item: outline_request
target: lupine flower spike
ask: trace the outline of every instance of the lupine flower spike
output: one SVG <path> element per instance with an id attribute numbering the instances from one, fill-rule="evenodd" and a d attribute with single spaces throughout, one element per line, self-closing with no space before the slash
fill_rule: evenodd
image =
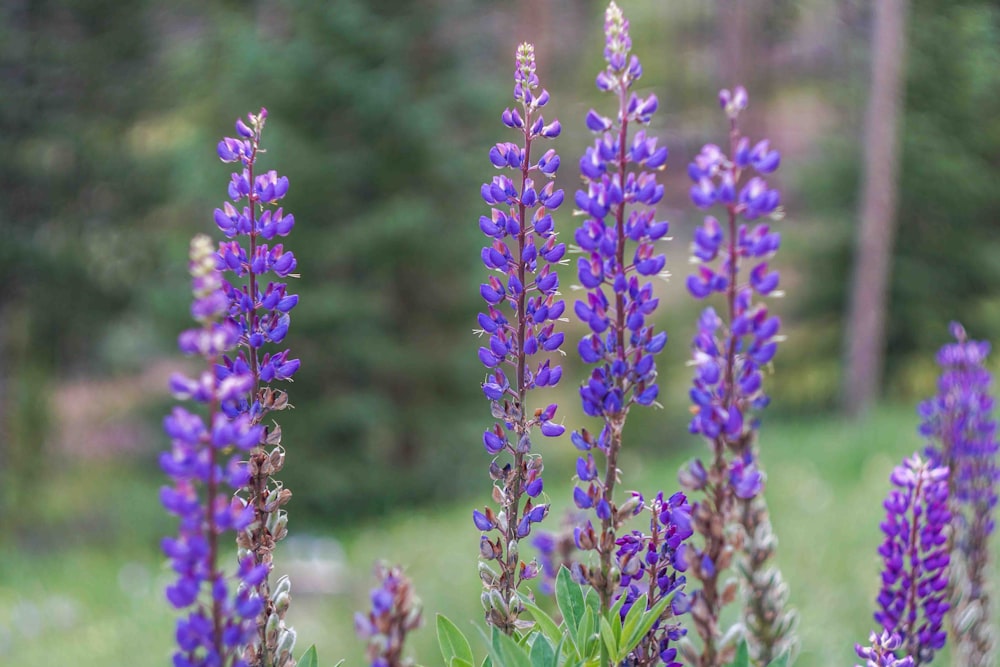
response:
<path id="1" fill-rule="evenodd" d="M 269 386 L 276 381 L 290 381 L 300 365 L 299 359 L 289 359 L 289 350 L 271 351 L 268 347 L 282 343 L 289 329 L 290 314 L 299 297 L 288 293 L 287 284 L 279 280 L 295 275 L 296 258 L 280 244 L 268 245 L 274 238 L 287 236 L 294 225 L 294 217 L 275 206 L 288 192 L 289 181 L 272 170 L 261 174 L 256 171 L 262 133 L 267 116 L 266 110 L 248 115 L 247 122 L 236 120 L 236 137 L 223 139 L 216 150 L 222 162 L 239 164 L 240 171 L 232 174 L 228 202 L 215 211 L 215 223 L 230 241 L 219 244 L 219 269 L 232 274 L 236 280 L 224 282 L 229 319 L 240 331 L 238 353 L 223 357 L 217 371 L 221 378 L 250 375 L 251 381 L 241 399 L 226 410 L 232 420 L 246 416 L 253 425 L 262 425 L 270 414 L 290 407 L 286 391 Z M 271 571 L 275 544 L 287 534 L 287 516 L 282 508 L 290 499 L 292 492 L 272 477 L 283 468 L 285 452 L 281 444 L 281 427 L 275 423 L 261 429 L 261 437 L 248 458 L 248 474 L 238 497 L 252 510 L 254 519 L 250 527 L 239 535 L 237 542 L 241 559 L 252 554 L 253 562 Z M 281 582 L 282 598 L 280 605 L 266 575 L 254 588 L 264 607 L 257 621 L 258 639 L 247 648 L 246 659 L 250 666 L 293 667 L 294 630 L 285 626 L 284 617 L 289 601 L 287 580 Z"/>
<path id="2" fill-rule="evenodd" d="M 566 252 L 565 244 L 558 242 L 551 214 L 563 201 L 563 191 L 555 189 L 553 180 L 561 160 L 552 148 L 535 158 L 537 142 L 560 135 L 559 120 L 547 123 L 538 111 L 548 103 L 549 92 L 539 88 L 533 46 L 526 43 L 519 45 L 516 56 L 514 97 L 517 107 L 503 111 L 502 122 L 523 136 L 520 144 L 500 142 L 490 150 L 490 160 L 497 169 L 515 171 L 515 179 L 500 174 L 482 186 L 482 197 L 492 207 L 490 216 L 480 217 L 480 228 L 490 241 L 481 252 L 483 264 L 494 273 L 479 289 L 487 308 L 479 315 L 480 335 L 489 336 L 488 346 L 479 348 L 479 358 L 489 371 L 482 389 L 498 422 L 483 434 L 483 445 L 493 458 L 490 467 L 496 513 L 490 507 L 472 512 L 474 523 L 481 532 L 479 573 L 484 587 L 482 598 L 488 623 L 510 635 L 521 624 L 517 617 L 524 608 L 517 594 L 520 583 L 538 576 L 538 563 L 521 561 L 519 543 L 549 512 L 549 505 L 538 501 L 543 488 L 541 455 L 532 452 L 531 438 L 535 429 L 548 438 L 561 435 L 565 428 L 554 421 L 557 405 L 531 408 L 527 401 L 530 389 L 557 385 L 562 373 L 562 367 L 541 356 L 559 352 L 565 334 L 555 328 L 566 307 L 558 292 L 558 276 L 554 268 Z M 510 458 L 506 463 L 499 462 L 504 453 Z"/>
<path id="3" fill-rule="evenodd" d="M 870 633 L 870 646 L 855 645 L 857 656 L 867 661 L 863 667 L 914 667 L 913 657 L 907 656 L 899 659 L 896 654 L 902 643 L 899 635 L 883 631 L 880 635 L 874 632 Z M 855 667 L 862 667 L 860 664 Z"/>
<path id="4" fill-rule="evenodd" d="M 684 493 L 676 493 L 665 501 L 661 491 L 648 507 L 650 514 L 650 534 L 635 530 L 617 539 L 616 563 L 621 575 L 621 595 L 625 595 L 625 603 L 620 612 L 623 621 L 633 605 L 644 593 L 647 597 L 647 608 L 652 608 L 665 597 L 672 594 L 670 605 L 661 618 L 657 620 L 625 663 L 631 667 L 652 667 L 656 665 L 667 667 L 681 667 L 676 644 L 687 632 L 677 621 L 677 617 L 689 611 L 689 600 L 682 590 L 686 581 L 683 573 L 687 568 L 687 546 L 685 542 L 692 534 L 690 508 Z"/>
<path id="5" fill-rule="evenodd" d="M 704 646 L 700 655 L 689 659 L 702 667 L 711 667 L 728 660 L 734 648 L 731 632 L 723 643 L 718 625 L 720 609 L 735 598 L 736 581 L 719 581 L 735 556 L 744 592 L 742 619 L 754 662 L 765 665 L 792 648 L 795 615 L 785 608 L 788 593 L 779 571 L 769 564 L 776 544 L 763 495 L 764 478 L 755 447 L 759 421 L 754 415 L 770 401 L 763 391 L 763 370 L 774 357 L 779 340 L 780 319 L 771 315 L 760 298 L 777 295 L 779 276 L 767 264 L 780 245 L 780 236 L 759 220 L 781 218 L 780 196 L 763 178 L 777 170 L 781 157 L 764 139 L 753 145 L 741 134 L 736 120 L 749 101 L 746 90 L 739 87 L 720 92 L 720 103 L 729 120 L 729 153 L 714 144 L 705 145 L 688 168 L 693 203 L 704 210 L 720 204 L 726 211 L 722 222 L 709 214 L 694 234 L 691 257 L 698 270 L 686 280 L 688 291 L 699 301 L 719 293 L 725 306 L 721 317 L 712 306 L 703 310 L 692 346 L 695 374 L 690 394 L 693 404 L 690 431 L 701 435 L 710 443 L 711 459 L 707 465 L 696 459 L 683 470 L 679 479 L 687 490 L 705 492 L 705 499 L 694 503 L 695 531 L 704 538 L 692 561 L 692 575 L 703 583 L 695 597 L 691 615 Z"/>
<path id="6" fill-rule="evenodd" d="M 422 624 L 422 612 L 420 600 L 414 595 L 411 583 L 399 567 L 390 567 L 379 562 L 374 570 L 379 586 L 371 591 L 371 610 L 366 614 L 359 612 L 355 614 L 355 629 L 359 637 L 367 643 L 366 657 L 370 667 L 410 667 L 415 663 L 402 655 L 407 635 Z"/>
<path id="7" fill-rule="evenodd" d="M 920 432 L 930 442 L 926 452 L 933 463 L 949 468 L 949 495 L 952 514 L 950 596 L 954 611 L 950 615 L 956 663 L 968 667 L 995 666 L 995 633 L 992 626 L 988 576 L 990 563 L 989 539 L 994 527 L 1000 469 L 997 464 L 996 422 L 993 416 L 992 376 L 985 366 L 990 349 L 989 343 L 969 340 L 963 327 L 954 322 L 950 328 L 956 342 L 943 346 L 938 355 L 938 362 L 942 369 L 936 396 L 922 403 L 919 409 L 922 420 Z"/>
<path id="8" fill-rule="evenodd" d="M 948 469 L 923 460 L 916 454 L 895 468 L 890 478 L 893 486 L 884 504 L 887 514 L 881 527 L 886 537 L 879 550 L 884 562 L 881 590 L 877 598 L 878 610 L 873 617 L 887 633 L 895 633 L 900 636 L 905 653 L 913 658 L 915 666 L 930 664 L 935 652 L 944 647 L 946 634 L 942 627 L 944 616 L 950 607 L 947 597 L 949 555 L 948 550 L 948 533 L 951 516 L 948 506 Z"/>
<path id="9" fill-rule="evenodd" d="M 575 315 L 591 329 L 578 346 L 583 362 L 597 365 L 580 390 L 584 413 L 602 420 L 601 431 L 595 436 L 585 430 L 572 433 L 572 443 L 585 454 L 577 465 L 579 485 L 573 490 L 576 507 L 595 513 L 597 525 L 588 520 L 575 531 L 578 549 L 598 551 L 599 564 L 579 574 L 598 591 L 603 610 L 609 608 L 618 590 L 620 574 L 614 569 L 615 533 L 627 519 L 643 510 L 642 501 L 634 495 L 618 507 L 613 496 L 619 473 L 617 466 L 627 414 L 633 405 L 653 405 L 658 395 L 655 355 L 666 345 L 666 332 L 655 333 L 649 319 L 659 301 L 653 295 L 653 284 L 645 279 L 662 275 L 666 259 L 656 251 L 655 242 L 668 232 L 668 222 L 655 220 L 655 206 L 663 196 L 663 186 L 657 183 L 656 174 L 665 164 L 669 152 L 640 127 L 648 125 L 659 104 L 655 95 L 641 97 L 630 90 L 643 72 L 638 58 L 630 53 L 629 22 L 613 1 L 606 11 L 604 55 L 608 66 L 597 75 L 597 87 L 616 96 L 619 108 L 608 118 L 591 109 L 586 118 L 586 125 L 597 137 L 579 161 L 585 188 L 576 193 L 575 204 L 584 221 L 574 235 L 581 254 L 576 274 L 587 295 L 575 303 Z M 595 459 L 595 453 L 603 457 L 603 471 Z"/>
<path id="10" fill-rule="evenodd" d="M 222 355 L 238 346 L 241 330 L 225 318 L 228 305 L 216 267 L 216 255 L 210 238 L 200 234 L 191 242 L 190 263 L 194 295 L 191 313 L 201 326 L 181 333 L 178 344 L 183 353 L 203 357 L 206 366 L 196 378 L 175 374 L 169 383 L 176 398 L 193 400 L 205 406 L 205 418 L 177 406 L 164 421 L 164 427 L 172 442 L 171 450 L 160 457 L 161 468 L 174 480 L 174 486 L 162 489 L 161 500 L 166 509 L 180 518 L 179 535 L 162 541 L 163 550 L 170 559 L 176 579 L 165 591 L 171 605 L 188 613 L 177 622 L 176 637 L 178 645 L 173 663 L 176 667 L 243 667 L 242 647 L 253 639 L 256 619 L 262 608 L 261 600 L 252 591 L 267 574 L 267 567 L 255 563 L 251 554 L 241 557 L 235 578 L 226 576 L 220 564 L 220 541 L 225 535 L 244 530 L 253 522 L 253 511 L 239 502 L 231 502 L 232 492 L 247 478 L 246 464 L 239 462 L 239 452 L 249 452 L 260 440 L 263 428 L 253 424 L 246 414 L 230 419 L 225 414 L 240 402 L 253 381 L 249 373 L 232 373 L 223 377 L 214 370 Z"/>

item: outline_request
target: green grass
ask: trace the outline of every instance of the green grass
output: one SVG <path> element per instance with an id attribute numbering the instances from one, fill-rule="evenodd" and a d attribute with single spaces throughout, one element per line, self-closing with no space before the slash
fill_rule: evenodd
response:
<path id="1" fill-rule="evenodd" d="M 767 496 L 779 542 L 778 562 L 791 588 L 792 604 L 800 611 L 801 654 L 796 664 L 802 667 L 853 664 L 853 643 L 867 639 L 878 581 L 881 508 L 889 472 L 900 459 L 922 445 L 915 434 L 916 418 L 910 409 L 883 408 L 864 424 L 848 424 L 830 418 L 764 423 L 761 453 L 769 478 Z M 135 502 L 139 509 L 118 512 L 117 520 L 140 517 L 144 525 L 118 526 L 114 550 L 81 545 L 65 551 L 6 549 L 0 571 L 0 664 L 146 667 L 168 664 L 174 616 L 161 600 L 167 573 L 148 525 L 163 526 L 148 515 L 156 490 L 126 481 L 129 495 L 148 491 L 149 497 Z M 379 558 L 405 564 L 425 605 L 426 627 L 415 635 L 411 647 L 419 662 L 430 667 L 439 663 L 433 629 L 434 614 L 443 612 L 464 628 L 481 619 L 475 557 L 479 535 L 470 522 L 471 509 L 487 501 L 486 489 L 482 496 L 437 509 L 399 509 L 380 520 L 336 536 L 346 549 L 347 567 L 342 594 L 322 596 L 295 594 L 289 618 L 299 633 L 299 651 L 316 642 L 323 665 L 345 657 L 349 665 L 364 664 L 363 648 L 353 636 L 352 611 L 366 607 L 372 561 Z M 694 437 L 669 447 L 670 455 L 623 458 L 624 486 L 650 493 L 675 490 L 677 465 L 701 451 Z M 568 504 L 569 485 L 550 472 L 546 479 L 556 518 Z M 565 443 L 547 443 L 543 454 L 565 460 Z M 117 503 L 128 503 L 125 494 L 118 492 Z"/>

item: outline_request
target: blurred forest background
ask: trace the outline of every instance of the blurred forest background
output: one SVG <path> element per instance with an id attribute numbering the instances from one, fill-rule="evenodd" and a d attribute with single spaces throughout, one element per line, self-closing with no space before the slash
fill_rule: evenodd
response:
<path id="1" fill-rule="evenodd" d="M 173 621 L 162 600 L 159 538 L 175 528 L 158 506 L 160 421 L 170 404 L 165 377 L 184 363 L 175 349 L 176 334 L 188 324 L 187 242 L 198 231 L 216 234 L 211 211 L 223 202 L 230 171 L 215 157 L 215 144 L 241 114 L 268 107 L 264 165 L 290 177 L 286 206 L 298 222 L 286 245 L 298 256 L 300 302 L 287 343 L 304 364 L 289 392 L 296 409 L 283 415 L 292 534 L 320 536 L 288 547 L 289 553 L 331 565 L 341 584 L 302 585 L 301 642 L 325 641 L 325 658 L 359 655 L 336 628 L 366 596 L 369 553 L 414 563 L 417 589 L 441 590 L 440 606 L 427 594 L 429 613 L 448 608 L 462 589 L 473 605 L 449 607 L 476 616 L 475 535 L 468 512 L 488 499 L 487 459 L 478 439 L 490 420 L 472 331 L 479 306 L 479 185 L 495 173 L 486 156 L 491 143 L 513 139 L 498 118 L 510 101 L 514 48 L 521 40 L 535 42 L 542 84 L 553 94 L 548 113 L 562 121 L 560 187 L 574 191 L 578 157 L 590 140 L 582 121 L 589 107 L 609 108 L 592 84 L 602 64 L 604 3 L 591 0 L 352 0 L 312 1 L 6 0 L 0 8 L 0 552 L 0 660 L 31 665 L 62 650 L 80 664 L 165 664 Z M 961 319 L 973 338 L 998 339 L 1000 313 L 1000 3 L 984 0 L 911 0 L 906 14 L 895 241 L 890 264 L 881 400 L 857 426 L 838 418 L 848 343 L 847 311 L 857 242 L 875 23 L 872 4 L 863 0 L 621 0 L 645 73 L 639 87 L 657 93 L 661 106 L 651 129 L 671 150 L 660 214 L 673 224 L 667 258 L 675 279 L 662 287 L 658 324 L 672 336 L 660 365 L 664 410 L 635 413 L 626 440 L 648 481 L 672 490 L 676 465 L 700 445 L 686 433 L 686 358 L 697 309 L 683 289 L 690 235 L 698 213 L 687 200 L 686 164 L 705 141 L 722 141 L 726 123 L 716 104 L 717 89 L 743 83 L 751 91 L 746 133 L 769 139 L 784 155 L 777 179 L 787 210 L 779 259 L 787 298 L 778 303 L 788 334 L 771 379 L 775 456 L 763 438 L 778 532 L 794 555 L 796 540 L 823 540 L 798 530 L 774 491 L 825 488 L 835 499 L 871 484 L 870 523 L 844 525 L 845 540 L 862 530 L 865 545 L 842 579 L 861 579 L 864 598 L 844 603 L 864 617 L 874 593 L 877 504 L 893 460 L 917 446 L 912 404 L 934 392 L 934 351 L 946 340 L 948 320 Z M 574 454 L 566 438 L 544 444 L 553 496 L 568 483 Z M 582 422 L 574 391 L 582 368 L 570 353 L 562 387 L 551 393 L 568 425 Z M 422 562 L 429 572 L 466 572 L 468 581 L 452 588 L 418 578 Z M 447 555 L 419 555 L 430 533 L 448 543 Z M 805 610 L 824 606 L 801 588 L 792 601 Z M 566 235 L 576 223 L 567 204 L 555 220 Z M 863 620 L 843 633 L 851 643 L 868 635 Z M 841 468 L 820 461 L 845 446 Z M 824 653 L 807 640 L 802 664 Z M 847 522 L 833 513 L 808 522 Z M 848 661 L 852 643 L 836 649 Z"/>

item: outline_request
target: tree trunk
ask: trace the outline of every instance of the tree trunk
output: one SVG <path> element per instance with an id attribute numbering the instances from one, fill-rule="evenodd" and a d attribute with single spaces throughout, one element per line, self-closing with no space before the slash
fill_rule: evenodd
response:
<path id="1" fill-rule="evenodd" d="M 846 333 L 846 375 L 843 387 L 843 404 L 848 415 L 862 417 L 878 397 L 883 373 L 891 261 L 895 235 L 899 152 L 898 134 L 904 78 L 903 73 L 907 0 L 878 0 L 874 4 L 874 24 L 872 54 L 872 76 L 866 117 L 860 225 Z"/>

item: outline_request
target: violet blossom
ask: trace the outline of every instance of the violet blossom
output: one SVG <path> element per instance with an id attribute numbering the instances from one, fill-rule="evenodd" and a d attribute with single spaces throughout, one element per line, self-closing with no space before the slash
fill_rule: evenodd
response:
<path id="1" fill-rule="evenodd" d="M 947 637 L 942 625 L 945 613 L 950 609 L 947 592 L 949 555 L 947 534 L 951 516 L 948 505 L 948 468 L 936 467 L 915 454 L 895 468 L 890 478 L 893 487 L 884 503 L 886 518 L 880 526 L 886 537 L 878 551 L 883 560 L 882 585 L 877 601 L 879 609 L 873 616 L 886 632 L 899 634 L 905 651 L 917 666 L 930 663 L 935 653 L 944 646 Z"/>
<path id="2" fill-rule="evenodd" d="M 623 621 L 634 604 L 645 593 L 647 609 L 653 607 L 666 596 L 673 594 L 670 604 L 625 662 L 628 667 L 651 667 L 658 664 L 667 667 L 681 667 L 676 644 L 687 633 L 686 629 L 675 619 L 689 610 L 690 602 L 683 590 L 686 579 L 683 573 L 687 568 L 687 540 L 692 534 L 690 507 L 684 494 L 678 492 L 665 500 L 661 491 L 647 508 L 650 513 L 650 530 L 649 535 L 635 529 L 617 539 L 616 563 L 621 575 L 619 597 L 626 596 L 620 613 Z"/>
<path id="3" fill-rule="evenodd" d="M 410 667 L 414 662 L 402 655 L 407 635 L 422 624 L 422 610 L 420 600 L 414 595 L 411 582 L 399 567 L 391 567 L 379 562 L 374 569 L 378 585 L 370 594 L 371 610 L 366 613 L 355 613 L 355 631 L 361 639 L 367 642 L 366 657 L 370 667 Z"/>
<path id="4" fill-rule="evenodd" d="M 643 73 L 639 59 L 630 53 L 629 22 L 613 1 L 606 10 L 604 55 L 608 66 L 597 75 L 597 87 L 616 96 L 618 105 L 611 118 L 592 110 L 586 116 L 586 126 L 597 136 L 593 146 L 587 148 L 579 164 L 585 186 L 575 194 L 575 204 L 584 221 L 573 236 L 582 254 L 577 265 L 577 276 L 587 295 L 575 303 L 575 315 L 591 329 L 578 345 L 578 352 L 585 363 L 597 365 L 579 391 L 585 414 L 602 419 L 601 431 L 596 437 L 585 430 L 572 433 L 572 443 L 587 455 L 578 462 L 578 485 L 573 494 L 577 508 L 593 511 L 600 526 L 596 529 L 589 519 L 577 532 L 578 548 L 598 551 L 600 564 L 586 572 L 586 580 L 599 592 L 603 609 L 609 608 L 618 585 L 612 562 L 616 530 L 630 516 L 642 510 L 641 504 L 630 500 L 618 508 L 613 497 L 623 430 L 629 409 L 634 405 L 653 405 L 658 395 L 657 374 L 654 356 L 666 345 L 666 332 L 655 333 L 649 319 L 659 302 L 648 279 L 662 274 L 666 260 L 654 244 L 668 232 L 668 222 L 656 220 L 655 206 L 663 196 L 663 186 L 657 183 L 656 172 L 663 167 L 669 152 L 642 128 L 629 134 L 630 129 L 648 125 L 659 104 L 655 95 L 640 96 L 630 90 Z M 599 467 L 592 454 L 602 453 L 605 465 Z"/>
<path id="5" fill-rule="evenodd" d="M 948 467 L 952 517 L 950 580 L 950 600 L 955 610 L 950 616 L 955 645 L 954 650 L 965 664 L 974 667 L 994 665 L 995 633 L 990 623 L 991 603 L 987 582 L 991 557 L 988 540 L 994 529 L 998 478 L 997 451 L 996 422 L 993 416 L 992 376 L 985 366 L 991 348 L 988 342 L 969 340 L 963 326 L 952 322 L 951 331 L 956 341 L 942 347 L 936 359 L 942 368 L 937 396 L 922 403 L 919 408 L 922 421 L 920 432 L 929 442 L 926 453 L 934 464 Z"/>
<path id="6" fill-rule="evenodd" d="M 694 376 L 690 393 L 693 415 L 688 429 L 708 441 L 712 458 L 706 463 L 696 459 L 681 472 L 680 483 L 690 491 L 704 491 L 705 497 L 694 504 L 695 531 L 702 536 L 702 544 L 692 552 L 692 575 L 703 585 L 694 595 L 692 615 L 703 646 L 699 664 L 714 665 L 727 660 L 735 646 L 719 646 L 722 635 L 718 623 L 721 608 L 735 595 L 731 586 L 720 579 L 735 557 L 744 593 L 742 617 L 752 658 L 763 665 L 792 650 L 795 614 L 786 608 L 788 591 L 777 568 L 769 565 L 776 544 L 763 494 L 765 478 L 754 446 L 760 424 L 757 414 L 770 403 L 764 391 L 764 371 L 774 357 L 780 340 L 780 319 L 770 313 L 762 298 L 779 295 L 779 273 L 768 264 L 780 245 L 780 235 L 761 219 L 781 219 L 780 194 L 764 180 L 780 165 L 780 155 L 766 139 L 754 143 L 740 132 L 738 118 L 749 102 L 744 87 L 720 91 L 719 102 L 729 121 L 728 148 L 707 143 L 688 166 L 691 202 L 703 210 L 718 205 L 726 211 L 722 220 L 707 214 L 693 235 L 692 262 L 697 267 L 686 283 L 689 293 L 698 301 L 718 295 L 723 305 L 721 313 L 710 305 L 703 310 L 692 345 Z M 728 526 L 740 526 L 741 539 L 734 539 Z"/>
<path id="7" fill-rule="evenodd" d="M 194 295 L 191 314 L 202 326 L 181 333 L 178 346 L 184 353 L 204 358 L 204 369 L 195 378 L 176 374 L 169 380 L 174 396 L 204 405 L 204 417 L 178 406 L 164 419 L 164 430 L 172 441 L 171 450 L 160 456 L 161 467 L 172 479 L 175 485 L 161 489 L 161 501 L 166 510 L 180 518 L 178 536 L 163 539 L 162 546 L 176 578 L 165 590 L 171 605 L 188 613 L 177 621 L 176 638 L 178 646 L 172 661 L 176 667 L 241 667 L 246 665 L 241 652 L 254 635 L 254 622 L 264 605 L 252 591 L 266 575 L 267 569 L 248 555 L 240 559 L 235 577 L 226 576 L 220 562 L 220 538 L 245 530 L 253 521 L 253 511 L 239 502 L 231 502 L 233 491 L 241 486 L 247 475 L 246 465 L 238 459 L 258 443 L 264 430 L 242 414 L 231 420 L 224 414 L 238 404 L 253 381 L 247 373 L 218 374 L 214 369 L 222 355 L 236 347 L 240 337 L 239 328 L 225 318 L 227 303 L 216 267 L 216 255 L 210 238 L 201 234 L 191 241 L 190 264 Z"/>
<path id="8" fill-rule="evenodd" d="M 287 392 L 270 386 L 275 382 L 289 381 L 301 365 L 299 359 L 289 358 L 289 350 L 273 350 L 270 346 L 282 344 L 289 330 L 291 310 L 297 305 L 298 296 L 290 293 L 284 279 L 295 275 L 296 259 L 281 243 L 268 243 L 291 232 L 295 219 L 278 205 L 289 189 L 288 179 L 273 170 L 262 172 L 257 168 L 267 111 L 263 109 L 235 123 L 237 137 L 227 137 L 218 143 L 217 154 L 224 163 L 237 163 L 239 170 L 231 175 L 228 191 L 231 200 L 215 211 L 214 221 L 229 241 L 219 244 L 218 267 L 233 277 L 224 283 L 229 319 L 239 332 L 239 350 L 222 358 L 217 371 L 221 378 L 250 375 L 251 380 L 241 398 L 225 409 L 231 419 L 248 418 L 253 425 L 262 424 L 271 413 L 289 407 Z M 249 555 L 270 574 L 275 544 L 287 534 L 287 515 L 282 508 L 290 499 L 292 493 L 273 477 L 284 465 L 285 452 L 281 444 L 281 430 L 279 425 L 261 427 L 261 437 L 249 455 L 246 475 L 238 498 L 253 512 L 253 522 L 237 539 L 241 559 Z M 276 605 L 267 575 L 254 587 L 264 606 L 257 623 L 257 641 L 247 648 L 247 661 L 252 666 L 291 667 L 294 632 L 284 624 L 284 611 L 288 604 Z"/>
<path id="9" fill-rule="evenodd" d="M 855 649 L 858 656 L 866 661 L 865 667 L 914 667 L 913 657 L 907 656 L 899 659 L 896 654 L 902 644 L 902 640 L 898 634 L 884 631 L 880 634 L 873 631 L 870 635 L 868 646 L 856 645 Z M 859 665 L 855 667 L 863 667 Z"/>
<path id="10" fill-rule="evenodd" d="M 490 467 L 494 501 L 501 507 L 496 512 L 490 508 L 473 511 L 473 520 L 481 534 L 479 573 L 484 586 L 483 599 L 488 623 L 509 634 L 519 625 L 518 616 L 523 608 L 516 594 L 520 583 L 538 576 L 538 563 L 521 561 L 518 545 L 548 513 L 549 505 L 538 501 L 543 488 L 541 455 L 532 452 L 531 438 L 535 430 L 547 437 L 561 436 L 565 428 L 554 421 L 557 405 L 533 408 L 527 403 L 530 390 L 557 385 L 563 370 L 548 357 L 558 352 L 566 334 L 555 329 L 566 307 L 558 292 L 559 280 L 554 266 L 562 260 L 567 247 L 558 241 L 551 213 L 563 202 L 564 192 L 555 188 L 554 178 L 561 160 L 552 148 L 539 155 L 538 143 L 560 135 L 559 120 L 546 121 L 538 111 L 548 103 L 549 93 L 539 87 L 533 46 L 524 42 L 517 48 L 513 95 L 517 105 L 502 112 L 501 122 L 521 135 L 521 143 L 498 142 L 488 155 L 495 168 L 515 172 L 513 179 L 502 173 L 481 187 L 482 198 L 491 206 L 490 216 L 481 216 L 479 226 L 489 241 L 480 254 L 485 267 L 494 273 L 479 287 L 487 309 L 479 315 L 480 334 L 488 337 L 488 345 L 479 348 L 479 360 L 490 370 L 482 388 L 497 422 L 483 434 L 483 446 L 493 458 Z M 510 460 L 502 464 L 498 461 L 505 453 Z"/>

